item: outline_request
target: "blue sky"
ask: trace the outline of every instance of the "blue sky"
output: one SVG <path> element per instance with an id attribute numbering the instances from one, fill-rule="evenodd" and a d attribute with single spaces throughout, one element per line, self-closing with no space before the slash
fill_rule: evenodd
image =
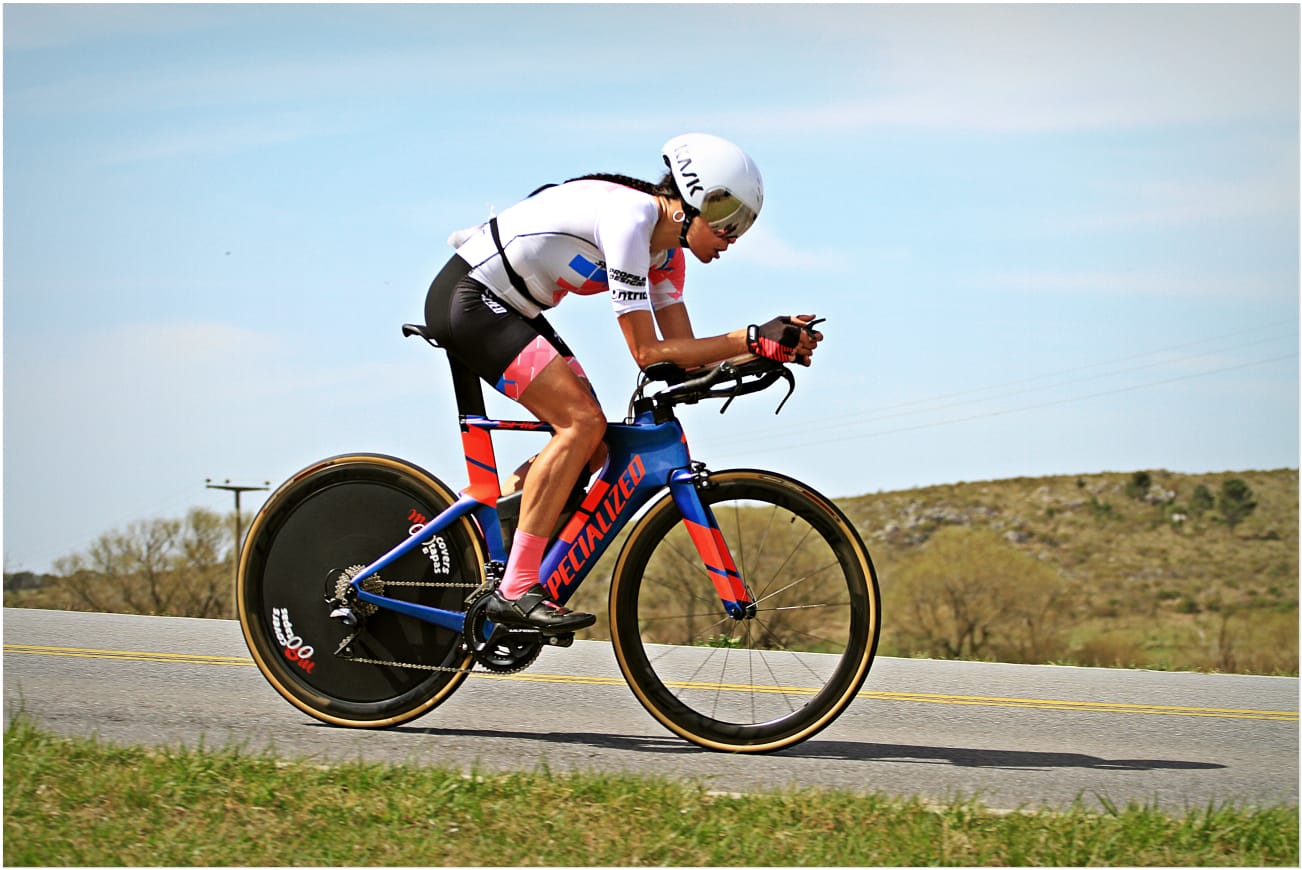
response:
<path id="1" fill-rule="evenodd" d="M 449 254 L 448 232 L 479 221 L 543 183 L 597 170 L 658 177 L 660 144 L 678 132 L 709 131 L 743 144 L 763 170 L 768 194 L 760 223 L 718 263 L 689 265 L 687 299 L 698 333 L 710 335 L 787 312 L 826 315 L 825 343 L 780 417 L 775 394 L 683 412 L 694 453 L 713 467 L 774 466 L 836 497 L 964 480 L 1163 468 L 1191 472 L 1298 467 L 1299 15 L 1295 6 L 435 5 L 4 5 L 4 569 L 41 570 L 108 530 L 202 506 L 229 511 L 230 494 L 205 489 L 205 479 L 276 483 L 320 456 L 360 449 L 402 455 L 459 487 L 465 478 L 445 366 L 434 352 L 399 336 L 400 323 L 422 319 L 424 291 Z M 610 417 L 621 418 L 635 372 L 606 301 L 572 297 L 550 318 L 589 370 Z M 537 435 L 498 441 L 504 466 L 541 445 Z"/>

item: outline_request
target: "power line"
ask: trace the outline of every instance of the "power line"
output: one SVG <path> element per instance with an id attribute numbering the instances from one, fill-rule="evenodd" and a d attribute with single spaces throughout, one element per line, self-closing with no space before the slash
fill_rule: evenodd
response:
<path id="1" fill-rule="evenodd" d="M 1176 365 L 1288 338 L 1287 334 L 1260 339 L 1236 345 L 1101 373 L 1015 390 L 1007 388 L 1148 357 L 1215 341 L 1219 341 L 1269 329 L 1279 329 L 1278 324 L 1202 339 L 1127 357 L 1080 366 L 1010 382 L 890 405 L 860 413 L 827 419 L 819 425 L 822 431 L 863 425 L 884 420 L 942 411 L 971 404 L 1084 383 L 1102 378 L 1130 374 L 1164 365 Z M 771 441 L 773 436 L 756 434 L 728 438 L 729 445 Z M 1232 370 L 1235 366 L 1191 374 L 1192 377 Z M 1165 380 L 1136 385 L 1133 389 L 1170 382 Z M 892 431 L 907 431 L 941 423 L 920 425 Z M 976 419 L 1005 412 L 995 412 L 961 419 Z M 1054 400 L 1034 407 L 1057 404 L 1065 400 Z M 1132 387 L 1118 387 L 1114 392 L 1125 392 Z M 1246 364 L 1257 365 L 1266 360 Z M 1006 390 L 986 396 L 996 390 Z M 1182 375 L 1173 380 L 1185 379 Z"/>
<path id="2" fill-rule="evenodd" d="M 873 432 L 850 434 L 831 438 L 774 444 L 753 452 L 762 454 L 846 441 L 873 438 L 1001 416 L 1113 395 L 1222 373 L 1276 362 L 1297 357 L 1299 353 L 1295 353 L 1154 381 L 1078 396 L 1054 400 L 1013 408 L 999 410 L 962 417 L 907 426 Z"/>

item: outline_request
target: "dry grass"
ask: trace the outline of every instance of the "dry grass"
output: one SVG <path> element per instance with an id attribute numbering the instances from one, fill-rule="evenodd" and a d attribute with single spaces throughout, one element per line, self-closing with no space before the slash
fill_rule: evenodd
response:
<path id="1" fill-rule="evenodd" d="M 1150 470 L 1152 490 L 1137 494 L 1132 473 L 1110 473 L 967 483 L 864 496 L 841 502 L 871 550 L 884 590 L 906 565 L 920 558 L 925 544 L 941 527 L 958 526 L 991 530 L 1013 548 L 1057 569 L 1072 590 L 1056 659 L 1080 664 L 1281 674 L 1298 674 L 1298 471 L 1288 469 L 1193 475 Z M 1199 484 L 1216 493 L 1232 477 L 1246 481 L 1259 505 L 1233 530 L 1214 509 L 1198 514 L 1191 507 Z M 883 654 L 907 654 L 893 639 L 890 613 L 884 613 Z"/>

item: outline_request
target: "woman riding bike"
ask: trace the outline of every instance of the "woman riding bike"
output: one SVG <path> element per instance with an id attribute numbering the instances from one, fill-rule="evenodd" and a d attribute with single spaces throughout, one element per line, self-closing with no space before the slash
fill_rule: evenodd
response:
<path id="1" fill-rule="evenodd" d="M 703 264 L 717 259 L 755 222 L 763 202 L 763 180 L 753 161 L 736 145 L 712 135 L 695 133 L 673 137 L 661 150 L 668 170 L 657 184 L 617 175 L 594 174 L 542 189 L 488 222 L 453 234 L 448 241 L 457 251 L 431 284 L 426 301 L 427 330 L 443 347 L 484 380 L 554 429 L 548 444 L 507 483 L 508 489 L 522 486 L 519 517 L 504 578 L 485 611 L 495 623 L 550 632 L 571 632 L 595 624 L 595 615 L 567 610 L 552 603 L 538 578 L 548 537 L 584 469 L 596 470 L 604 460 L 605 417 L 581 367 L 541 313 L 569 294 L 608 294 L 632 357 L 641 369 L 663 360 L 687 367 L 709 364 L 748 352 L 779 361 L 809 364 L 822 334 L 806 327 L 815 316 L 780 317 L 719 335 L 696 338 L 683 300 L 686 249 Z"/>

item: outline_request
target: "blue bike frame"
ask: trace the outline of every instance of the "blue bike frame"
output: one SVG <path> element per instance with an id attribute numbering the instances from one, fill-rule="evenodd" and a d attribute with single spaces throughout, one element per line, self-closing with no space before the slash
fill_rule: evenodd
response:
<path id="1" fill-rule="evenodd" d="M 740 575 L 710 510 L 701 503 L 695 486 L 704 468 L 691 462 L 683 428 L 675 418 L 658 424 L 647 411 L 630 423 L 609 423 L 605 438 L 610 453 L 598 479 L 592 483 L 582 503 L 545 554 L 539 573 L 551 597 L 560 605 L 568 601 L 617 534 L 639 510 L 667 486 L 729 616 L 739 619 L 754 614 L 754 599 Z M 356 575 L 352 582 L 358 600 L 457 631 L 463 631 L 466 614 L 399 600 L 362 589 L 360 581 L 381 571 L 468 514 L 481 530 L 491 561 L 507 562 L 497 505 L 502 492 L 490 433 L 496 430 L 551 432 L 551 426 L 536 422 L 494 420 L 480 415 L 463 415 L 462 438 L 470 484 L 455 503 Z"/>

